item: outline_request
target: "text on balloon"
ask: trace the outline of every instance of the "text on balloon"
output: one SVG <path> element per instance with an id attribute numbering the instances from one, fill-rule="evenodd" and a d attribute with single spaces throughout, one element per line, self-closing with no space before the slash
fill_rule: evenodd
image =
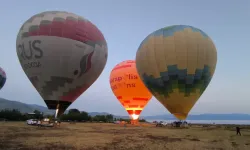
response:
<path id="1" fill-rule="evenodd" d="M 35 58 L 38 59 L 43 57 L 43 52 L 41 48 L 40 47 L 40 46 L 42 42 L 39 40 L 32 40 L 34 41 L 30 41 L 29 40 L 28 45 L 23 43 L 18 45 L 18 49 L 19 53 L 20 61 L 25 60 L 30 60 Z"/>
<path id="2" fill-rule="evenodd" d="M 126 83 L 125 79 L 126 80 L 129 80 L 131 82 L 131 80 L 135 80 L 139 78 L 137 77 L 139 76 L 131 74 L 127 74 L 125 77 L 127 78 L 121 77 L 116 77 L 111 79 L 110 81 L 111 85 L 112 83 L 116 85 L 113 85 L 111 86 L 112 90 L 116 90 L 120 88 L 132 88 L 136 87 L 136 84 L 135 83 Z M 123 84 L 119 84 L 119 82 L 123 81 L 121 80 L 124 79 Z M 116 84 L 117 82 L 118 84 Z"/>
<path id="3" fill-rule="evenodd" d="M 122 79 L 126 80 L 127 78 L 129 80 L 138 79 L 138 76 L 136 75 L 131 74 L 127 74 L 125 77 L 125 78 L 121 76 L 119 77 L 115 77 L 111 79 L 110 78 L 110 83 L 117 82 L 123 81 L 122 80 Z"/>
<path id="4" fill-rule="evenodd" d="M 41 67 L 41 63 L 39 61 L 35 61 L 33 62 L 29 62 L 23 65 L 23 69 L 25 70 L 31 68 L 36 68 Z"/>

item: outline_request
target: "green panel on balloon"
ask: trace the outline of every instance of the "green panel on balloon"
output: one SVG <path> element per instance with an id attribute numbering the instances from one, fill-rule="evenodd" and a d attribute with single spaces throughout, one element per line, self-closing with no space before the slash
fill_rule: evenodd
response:
<path id="1" fill-rule="evenodd" d="M 204 68 L 205 69 L 201 70 L 202 74 L 198 74 L 190 75 L 186 76 L 184 80 L 179 78 L 178 72 L 183 72 L 174 66 L 171 66 L 170 72 L 171 72 L 168 76 L 169 80 L 166 80 L 166 75 L 167 75 L 165 71 L 164 74 L 165 77 L 160 77 L 163 78 L 164 78 L 164 80 L 162 79 L 163 84 L 160 85 L 159 82 L 155 82 L 158 81 L 160 81 L 151 76 L 147 76 L 145 73 L 143 76 L 143 80 L 144 82 L 150 90 L 156 92 L 165 96 L 167 96 L 172 93 L 174 89 L 178 89 L 179 91 L 180 92 L 185 94 L 185 96 L 189 96 L 191 93 L 195 93 L 198 88 L 200 90 L 200 94 L 202 94 L 208 85 L 211 79 L 211 74 L 208 66 L 204 66 Z M 196 71 L 199 72 L 201 71 Z"/>
<path id="2" fill-rule="evenodd" d="M 178 89 L 178 80 L 173 80 L 172 83 L 172 89 Z"/>
<path id="3" fill-rule="evenodd" d="M 178 86 L 179 92 L 180 92 L 184 93 L 185 91 L 185 84 L 180 84 L 182 83 L 178 84 Z"/>

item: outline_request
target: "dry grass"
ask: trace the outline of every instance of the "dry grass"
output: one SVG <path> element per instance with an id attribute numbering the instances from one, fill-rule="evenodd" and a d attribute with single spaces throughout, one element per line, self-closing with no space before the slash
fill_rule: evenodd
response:
<path id="1" fill-rule="evenodd" d="M 217 127 L 211 127 L 193 126 L 188 129 L 176 129 L 164 127 L 162 128 L 157 128 L 151 125 L 144 124 L 139 127 L 128 125 L 126 128 L 122 126 L 113 124 L 89 123 L 80 123 L 74 124 L 62 123 L 61 127 L 57 128 L 40 128 L 33 126 L 29 126 L 22 122 L 0 122 L 0 149 L 7 150 L 63 150 L 124 150 L 128 149 L 133 150 L 208 150 L 250 150 L 250 129 L 246 129 L 242 130 L 242 136 L 236 136 L 233 127 L 229 127 L 225 128 L 225 126 Z"/>

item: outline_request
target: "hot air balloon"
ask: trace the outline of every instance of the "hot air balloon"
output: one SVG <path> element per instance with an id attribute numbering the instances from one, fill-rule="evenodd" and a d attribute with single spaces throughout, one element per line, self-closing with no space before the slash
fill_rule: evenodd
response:
<path id="1" fill-rule="evenodd" d="M 138 119 L 142 111 L 152 97 L 152 95 L 145 86 L 141 80 L 138 74 L 136 69 L 136 65 L 134 60 L 128 60 L 120 63 L 115 66 L 111 72 L 110 77 L 110 85 L 114 94 L 126 110 L 134 122 L 138 121 Z"/>
<path id="2" fill-rule="evenodd" d="M 145 85 L 157 99 L 161 103 L 177 118 L 181 120 L 185 120 L 189 112 L 202 94 L 210 82 L 215 71 L 217 60 L 217 53 L 215 45 L 208 35 L 201 30 L 191 26 L 183 25 L 175 25 L 163 28 L 155 31 L 146 37 L 142 42 L 138 49 L 136 56 L 136 66 L 139 74 Z"/>
<path id="3" fill-rule="evenodd" d="M 56 109 L 56 116 L 61 114 L 86 90 L 92 85 L 102 72 L 106 64 L 107 58 L 107 44 L 103 35 L 99 29 L 96 26 L 86 19 L 75 14 L 67 12 L 57 11 L 47 11 L 34 15 L 22 25 L 17 36 L 16 45 L 17 54 L 21 65 L 28 78 L 44 100 L 49 109 Z"/>
<path id="4" fill-rule="evenodd" d="M 4 70 L 0 67 L 0 91 L 2 89 L 6 81 L 6 74 Z"/>

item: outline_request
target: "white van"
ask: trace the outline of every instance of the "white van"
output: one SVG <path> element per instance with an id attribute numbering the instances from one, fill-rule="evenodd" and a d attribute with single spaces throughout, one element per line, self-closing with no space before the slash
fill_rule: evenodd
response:
<path id="1" fill-rule="evenodd" d="M 38 121 L 37 119 L 30 119 L 26 121 L 27 125 L 37 125 Z"/>

